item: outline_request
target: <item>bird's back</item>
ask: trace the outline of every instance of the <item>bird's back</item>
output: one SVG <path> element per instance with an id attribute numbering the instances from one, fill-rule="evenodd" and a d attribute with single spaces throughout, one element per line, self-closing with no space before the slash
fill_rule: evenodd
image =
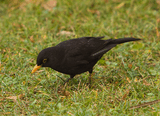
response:
<path id="1" fill-rule="evenodd" d="M 83 37 L 81 38 L 73 39 L 62 42 L 61 43 L 57 45 L 57 47 L 62 48 L 66 49 L 65 50 L 66 55 L 73 56 L 82 55 L 86 56 L 86 55 L 90 56 L 92 54 L 96 52 L 104 47 L 104 43 L 106 43 L 110 41 L 112 39 L 106 40 L 100 40 L 105 37 Z"/>

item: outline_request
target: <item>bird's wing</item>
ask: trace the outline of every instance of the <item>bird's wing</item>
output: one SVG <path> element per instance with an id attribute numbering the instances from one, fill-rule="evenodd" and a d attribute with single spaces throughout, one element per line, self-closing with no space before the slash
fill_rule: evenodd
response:
<path id="1" fill-rule="evenodd" d="M 68 53 L 65 53 L 69 55 L 67 56 L 74 57 L 83 56 L 88 57 L 92 54 L 97 52 L 101 50 L 105 47 L 106 47 L 106 44 L 112 39 L 105 40 L 100 40 L 105 37 L 104 36 L 102 37 L 84 37 L 76 39 L 72 39 L 71 41 L 67 41 L 66 44 L 65 49 L 66 47 L 66 52 Z"/>
<path id="2" fill-rule="evenodd" d="M 98 51 L 92 54 L 91 56 L 94 57 L 101 55 L 102 55 L 110 50 L 118 44 L 109 44 L 109 45 Z"/>
<path id="3" fill-rule="evenodd" d="M 104 37 L 82 37 L 84 38 L 73 39 L 65 42 L 67 43 L 63 44 L 65 51 L 65 55 L 64 62 L 72 62 L 70 61 L 74 62 L 75 65 L 87 64 L 93 61 L 90 59 L 95 59 L 101 57 L 104 53 L 108 51 L 116 45 L 112 45 L 106 46 L 112 39 L 104 40 L 100 40 Z"/>

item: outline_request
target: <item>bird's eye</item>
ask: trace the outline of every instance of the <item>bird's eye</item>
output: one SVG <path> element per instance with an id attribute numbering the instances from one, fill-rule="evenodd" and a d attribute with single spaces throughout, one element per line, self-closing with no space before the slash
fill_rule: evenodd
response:
<path id="1" fill-rule="evenodd" d="M 44 58 L 43 63 L 46 63 L 47 59 L 45 59 Z"/>

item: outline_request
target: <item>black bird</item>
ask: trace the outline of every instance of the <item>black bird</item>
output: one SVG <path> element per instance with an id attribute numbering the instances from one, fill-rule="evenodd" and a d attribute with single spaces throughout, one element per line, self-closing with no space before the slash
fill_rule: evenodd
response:
<path id="1" fill-rule="evenodd" d="M 66 82 L 67 82 L 75 76 L 75 75 L 83 73 L 87 71 L 89 71 L 90 74 L 89 78 L 89 82 L 91 85 L 91 74 L 93 70 L 93 66 L 100 60 L 103 55 L 104 54 L 110 50 L 118 44 L 119 44 L 127 42 L 140 40 L 142 39 L 134 38 L 126 38 L 114 39 L 102 40 L 104 37 L 83 37 L 75 39 L 64 41 L 53 47 L 50 47 L 45 49 L 40 52 L 37 58 L 37 64 L 32 71 L 32 73 L 33 73 L 41 67 L 49 67 L 59 72 L 70 75 L 70 78 L 65 81 Z"/>

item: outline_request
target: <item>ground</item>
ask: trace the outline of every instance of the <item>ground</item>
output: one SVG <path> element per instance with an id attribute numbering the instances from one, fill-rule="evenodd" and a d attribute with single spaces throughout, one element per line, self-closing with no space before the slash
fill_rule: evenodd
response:
<path id="1" fill-rule="evenodd" d="M 10 0 L 0 0 L 0 49 L 1 51 L 0 58 L 0 115 L 103 115 L 160 115 L 160 103 L 156 103 L 138 108 L 130 108 L 138 105 L 160 99 L 160 41 L 160 1 L 158 0 L 106 0 L 95 0 L 91 1 L 87 0 L 76 0 L 78 1 L 68 0 L 13 0 L 11 3 Z M 92 80 L 92 88 L 89 88 L 88 79 L 88 73 L 79 74 L 64 87 L 63 82 L 59 77 L 66 79 L 70 77 L 49 68 L 42 68 L 34 74 L 30 74 L 36 62 L 36 59 L 39 52 L 44 48 L 54 46 L 62 41 L 85 36 L 105 36 L 105 39 L 114 38 L 132 37 L 141 38 L 143 41 L 131 42 L 119 45 L 104 55 L 102 59 L 95 65 Z"/>

